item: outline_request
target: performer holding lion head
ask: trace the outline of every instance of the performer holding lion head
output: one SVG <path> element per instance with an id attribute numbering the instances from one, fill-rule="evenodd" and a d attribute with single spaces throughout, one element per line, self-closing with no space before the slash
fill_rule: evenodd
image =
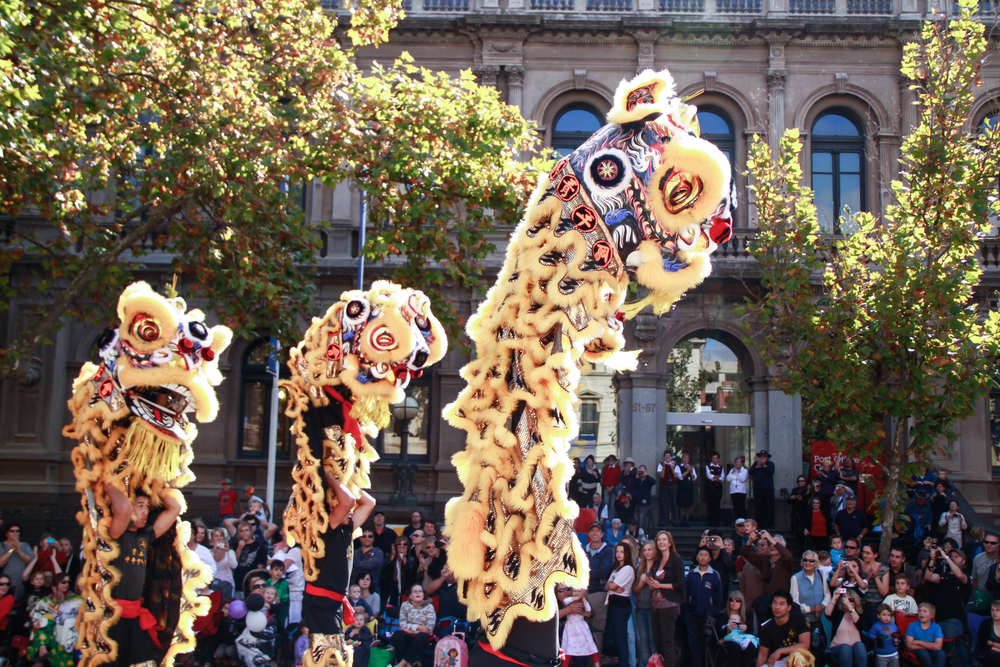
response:
<path id="1" fill-rule="evenodd" d="M 217 356 L 229 345 L 232 334 L 225 326 L 208 327 L 200 310 L 187 311 L 183 298 L 157 295 L 147 283 L 137 282 L 125 289 L 118 302 L 119 327 L 106 332 L 99 342 L 101 364 L 85 363 L 74 385 L 69 405 L 73 420 L 62 433 L 80 442 L 71 455 L 84 510 L 77 515 L 84 528 L 84 564 L 81 581 L 84 604 L 78 619 L 81 667 L 112 663 L 120 665 L 171 665 L 176 654 L 194 649 L 193 619 L 208 612 L 209 600 L 198 596 L 196 590 L 211 583 L 211 570 L 188 548 L 190 524 L 176 520 L 186 507 L 179 489 L 195 479 L 188 466 L 193 459 L 192 443 L 198 431 L 188 418 L 191 412 L 202 423 L 214 420 L 218 407 L 213 388 L 221 382 Z M 160 508 L 159 514 L 150 522 L 151 513 Z"/>
<path id="2" fill-rule="evenodd" d="M 354 528 L 363 524 L 374 509 L 374 499 L 364 490 L 370 487 L 370 465 L 379 458 L 365 436 L 374 436 L 389 423 L 389 404 L 401 401 L 408 382 L 444 356 L 448 346 L 441 325 L 431 312 L 429 299 L 422 293 L 377 280 L 369 291 L 348 291 L 319 318 L 314 318 L 302 341 L 290 353 L 291 380 L 281 383 L 290 397 L 286 414 L 294 420 L 292 428 L 298 447 L 293 492 L 284 519 L 289 544 L 300 544 L 306 583 L 303 605 L 303 621 L 310 630 L 310 647 L 303 658 L 307 667 L 327 666 L 352 667 L 352 650 L 344 639 L 343 621 L 351 622 L 352 609 L 344 603 L 350 576 Z"/>

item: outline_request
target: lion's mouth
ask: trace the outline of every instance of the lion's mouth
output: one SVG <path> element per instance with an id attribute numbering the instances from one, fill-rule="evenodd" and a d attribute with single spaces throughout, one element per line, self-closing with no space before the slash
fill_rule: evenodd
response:
<path id="1" fill-rule="evenodd" d="M 185 413 L 195 411 L 195 403 L 189 388 L 178 384 L 169 384 L 155 387 L 134 387 L 125 390 L 126 399 L 132 412 L 151 425 L 168 434 L 183 440 L 187 440 L 187 427 L 189 422 Z"/>

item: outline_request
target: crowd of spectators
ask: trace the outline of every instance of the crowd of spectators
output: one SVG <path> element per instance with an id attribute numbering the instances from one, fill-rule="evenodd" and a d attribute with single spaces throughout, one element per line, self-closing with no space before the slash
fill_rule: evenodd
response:
<path id="1" fill-rule="evenodd" d="M 611 663 L 624 667 L 646 667 L 652 658 L 666 667 L 683 664 L 761 665 L 780 664 L 795 648 L 809 648 L 822 663 L 861 667 L 914 663 L 926 667 L 943 667 L 947 656 L 965 666 L 975 657 L 990 667 L 1000 667 L 1000 584 L 1000 537 L 970 524 L 960 511 L 946 475 L 925 471 L 909 484 L 908 524 L 881 564 L 870 518 L 857 506 L 859 475 L 853 464 L 823 465 L 812 480 L 801 476 L 787 497 L 792 525 L 787 539 L 761 524 L 774 521 L 773 463 L 763 450 L 751 467 L 738 458 L 727 471 L 715 456 L 699 471 L 685 454 L 666 453 L 652 477 L 646 467 L 610 457 L 599 470 L 592 458 L 581 463 L 569 491 L 598 518 L 580 536 L 591 569 L 587 588 L 557 587 L 562 647 L 571 661 L 582 667 Z M 298 547 L 289 546 L 265 503 L 247 486 L 241 499 L 224 480 L 219 519 L 212 527 L 193 519 L 189 547 L 213 570 L 214 582 L 202 592 L 219 600 L 211 634 L 201 636 L 191 664 L 254 665 L 262 654 L 273 665 L 297 664 L 309 640 L 300 615 L 305 584 Z M 384 512 L 376 510 L 355 541 L 349 597 L 354 616 L 347 629 L 359 667 L 367 666 L 370 653 L 392 647 L 392 662 L 407 667 L 430 664 L 435 640 L 459 628 L 474 636 L 447 560 L 447 544 L 435 521 L 415 510 L 399 533 L 387 525 Z M 4 549 L 0 557 L 0 639 L 16 662 L 67 667 L 73 663 L 74 622 L 81 603 L 74 584 L 81 568 L 80 549 L 69 539 L 44 535 L 35 546 L 20 542 L 20 525 L 3 524 Z M 246 625 L 229 610 L 254 592 L 264 596 L 269 628 L 254 635 L 273 638 L 269 647 L 257 641 L 248 656 L 239 643 Z M 691 552 L 680 554 L 671 527 L 690 525 L 695 483 L 703 483 L 709 526 Z M 753 517 L 739 516 L 730 528 L 718 527 L 724 484 L 734 507 L 746 512 L 748 490 L 753 489 Z"/>

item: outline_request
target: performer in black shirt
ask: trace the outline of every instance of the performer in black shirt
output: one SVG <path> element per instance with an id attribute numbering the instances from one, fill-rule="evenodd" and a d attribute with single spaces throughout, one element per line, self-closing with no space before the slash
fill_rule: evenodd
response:
<path id="1" fill-rule="evenodd" d="M 104 488 L 113 508 L 113 517 L 109 532 L 110 536 L 118 542 L 120 552 L 113 564 L 120 572 L 120 579 L 113 591 L 115 601 L 122 611 L 119 619 L 108 634 L 118 645 L 116 666 L 121 667 L 155 667 L 152 634 L 156 621 L 147 609 L 142 607 L 142 596 L 145 585 L 149 552 L 152 541 L 167 532 L 175 523 L 182 507 L 173 488 L 160 493 L 165 507 L 151 527 L 147 527 L 150 498 L 140 492 L 131 503 L 125 494 L 114 485 L 106 482 Z"/>

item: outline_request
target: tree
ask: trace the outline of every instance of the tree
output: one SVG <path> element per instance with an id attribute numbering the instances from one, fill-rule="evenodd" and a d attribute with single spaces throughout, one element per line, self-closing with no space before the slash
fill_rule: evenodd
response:
<path id="1" fill-rule="evenodd" d="M 412 67 L 406 58 L 364 74 L 354 65 L 357 48 L 382 44 L 399 17 L 393 0 L 357 0 L 347 24 L 312 0 L 0 0 L 0 310 L 16 297 L 38 304 L 23 320 L 30 324 L 0 351 L 0 378 L 23 378 L 32 351 L 70 316 L 111 324 L 117 294 L 154 251 L 166 253 L 173 271 L 186 277 L 186 291 L 200 293 L 225 322 L 245 336 L 261 325 L 297 339 L 297 318 L 308 314 L 319 228 L 306 224 L 292 191 L 317 177 L 331 186 L 350 178 L 366 193 L 377 229 L 365 251 L 373 259 L 404 253 L 403 273 L 412 287 L 434 287 L 447 275 L 464 285 L 476 285 L 479 260 L 491 249 L 485 237 L 495 223 L 514 221 L 534 181 L 535 165 L 517 159 L 536 145 L 530 124 L 467 73 L 456 79 Z M 455 312 L 436 290 L 429 290 L 443 319 L 458 329 Z M 438 262 L 444 271 L 413 271 Z"/>
<path id="2" fill-rule="evenodd" d="M 953 440 L 953 425 L 971 414 L 991 382 L 1000 345 L 1000 314 L 979 312 L 973 297 L 981 272 L 975 254 L 992 215 L 998 214 L 996 195 L 1000 161 L 995 128 L 969 133 L 966 128 L 979 70 L 987 45 L 982 25 L 973 20 L 974 0 L 960 0 L 961 19 L 925 22 L 920 41 L 906 46 L 902 67 L 918 97 L 921 121 L 902 144 L 901 180 L 891 183 L 894 200 L 881 219 L 867 213 L 855 213 L 858 232 L 839 240 L 821 236 L 811 191 L 801 184 L 798 133 L 791 129 L 783 138 L 775 164 L 765 143 L 755 142 L 749 166 L 754 179 L 761 231 L 752 250 L 761 268 L 764 294 L 747 309 L 748 325 L 754 325 L 768 359 L 785 369 L 779 380 L 782 390 L 801 393 L 804 405 L 828 418 L 833 427 L 828 437 L 851 453 L 871 457 L 884 471 L 887 482 L 879 510 L 882 526 L 897 527 L 904 495 L 897 493 L 898 485 L 930 458 L 942 439 Z M 881 553 L 887 555 L 893 529 L 882 531 Z"/>

